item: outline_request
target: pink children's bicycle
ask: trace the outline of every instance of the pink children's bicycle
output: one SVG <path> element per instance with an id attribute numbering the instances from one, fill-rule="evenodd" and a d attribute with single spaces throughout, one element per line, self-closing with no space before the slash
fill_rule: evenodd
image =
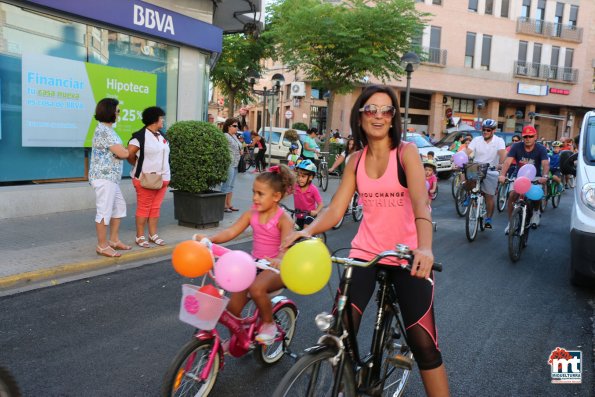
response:
<path id="1" fill-rule="evenodd" d="M 225 356 L 222 337 L 215 327 L 220 324 L 226 327 L 230 333 L 228 352 L 232 357 L 241 357 L 252 351 L 258 363 L 266 366 L 275 364 L 286 354 L 296 357 L 289 349 L 295 330 L 298 311 L 296 304 L 285 296 L 280 295 L 283 290 L 279 290 L 270 294 L 273 307 L 273 317 L 278 329 L 278 336 L 271 345 L 262 345 L 255 340 L 261 322 L 258 309 L 251 302 L 245 307 L 243 318 L 238 320 L 225 310 L 229 299 L 222 295 L 222 291 L 209 284 L 205 284 L 206 275 L 202 287 L 187 284 L 183 284 L 183 294 L 180 311 L 180 320 L 194 326 L 196 331 L 191 340 L 183 346 L 170 365 L 163 382 L 161 396 L 208 396 L 215 384 L 219 371 L 223 369 Z M 230 250 L 205 241 L 215 256 L 219 256 Z M 257 261 L 256 265 L 259 269 L 278 271 L 277 269 L 270 267 L 266 261 Z"/>

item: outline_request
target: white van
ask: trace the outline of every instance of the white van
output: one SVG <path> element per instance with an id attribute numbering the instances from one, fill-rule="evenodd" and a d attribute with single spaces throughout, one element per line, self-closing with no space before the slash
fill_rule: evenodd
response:
<path id="1" fill-rule="evenodd" d="M 264 137 L 264 140 L 267 146 L 267 151 L 265 155 L 265 160 L 268 164 L 269 150 L 271 157 L 271 162 L 275 164 L 283 163 L 287 165 L 287 159 L 289 155 L 292 142 L 285 137 L 285 133 L 289 128 L 273 127 L 265 127 L 264 134 L 262 128 L 258 132 L 260 136 Z M 300 140 L 295 143 L 299 146 L 298 153 L 301 153 L 302 141 L 307 134 L 306 131 L 296 130 Z"/>
<path id="2" fill-rule="evenodd" d="M 595 280 L 595 110 L 586 113 L 582 123 L 576 163 L 576 186 L 574 190 L 574 202 L 571 217 L 570 229 L 571 245 L 571 262 L 570 266 L 572 283 L 578 285 L 592 284 Z"/>

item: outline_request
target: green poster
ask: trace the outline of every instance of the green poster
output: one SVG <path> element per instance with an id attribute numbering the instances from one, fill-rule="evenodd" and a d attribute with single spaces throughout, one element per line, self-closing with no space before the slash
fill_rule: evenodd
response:
<path id="1" fill-rule="evenodd" d="M 133 132 L 138 130 L 143 126 L 141 116 L 142 110 L 150 106 L 156 106 L 157 75 L 153 74 L 106 66 L 97 64 L 85 63 L 89 81 L 96 104 L 101 98 L 111 97 L 119 100 L 120 114 L 114 129 L 126 145 Z M 84 143 L 85 147 L 91 147 L 96 122 L 91 122 Z"/>

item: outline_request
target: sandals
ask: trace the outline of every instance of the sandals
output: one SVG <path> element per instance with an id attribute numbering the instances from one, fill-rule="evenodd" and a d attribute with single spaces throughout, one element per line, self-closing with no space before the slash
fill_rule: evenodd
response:
<path id="1" fill-rule="evenodd" d="M 108 241 L 109 246 L 116 250 L 131 250 L 132 248 L 132 247 L 125 244 L 119 240 L 115 242 L 111 241 Z"/>
<path id="2" fill-rule="evenodd" d="M 146 241 L 145 236 L 135 237 L 135 241 L 137 245 L 143 248 L 149 248 L 151 247 L 149 243 Z"/>
<path id="3" fill-rule="evenodd" d="M 149 241 L 159 246 L 163 246 L 166 245 L 165 241 L 162 239 L 156 234 L 153 234 L 155 235 L 149 237 Z"/>
<path id="4" fill-rule="evenodd" d="M 224 211 L 226 213 L 230 213 L 234 211 L 230 208 L 225 208 Z"/>
<path id="5" fill-rule="evenodd" d="M 121 255 L 119 252 L 115 251 L 115 249 L 109 245 L 103 248 L 102 249 L 99 245 L 97 246 L 96 247 L 96 252 L 97 254 L 102 256 L 114 258 L 115 257 L 120 257 Z"/>

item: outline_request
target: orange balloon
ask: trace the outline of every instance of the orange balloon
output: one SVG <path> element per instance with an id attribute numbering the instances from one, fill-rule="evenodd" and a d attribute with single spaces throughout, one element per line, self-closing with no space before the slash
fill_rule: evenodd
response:
<path id="1" fill-rule="evenodd" d="M 199 242 L 193 240 L 190 240 L 179 243 L 174 249 L 172 255 L 172 264 L 177 273 L 185 277 L 192 278 L 203 276 L 205 274 L 213 267 L 213 258 L 208 248 Z"/>

